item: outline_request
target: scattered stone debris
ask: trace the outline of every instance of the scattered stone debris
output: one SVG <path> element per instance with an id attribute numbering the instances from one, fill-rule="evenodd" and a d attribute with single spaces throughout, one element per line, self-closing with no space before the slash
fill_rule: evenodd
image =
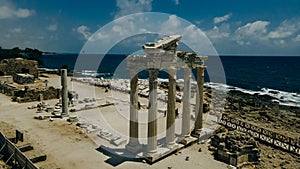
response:
<path id="1" fill-rule="evenodd" d="M 83 120 L 81 120 L 77 122 L 76 126 L 77 126 L 83 129 L 81 131 L 80 129 L 80 134 L 84 134 L 85 132 L 89 133 L 98 131 L 97 136 L 108 141 L 112 144 L 116 146 L 119 146 L 126 143 L 127 140 L 126 139 L 122 137 L 112 133 L 108 130 L 104 128 L 101 128 L 95 124 L 90 124 L 87 122 Z"/>
<path id="2" fill-rule="evenodd" d="M 107 79 L 103 79 L 87 77 L 83 77 L 77 78 L 79 77 L 74 77 L 70 80 L 82 83 L 87 83 L 87 84 L 104 88 L 106 92 L 110 92 L 109 91 L 108 89 L 121 92 L 128 93 L 130 92 L 130 89 L 129 80 L 125 79 L 112 79 L 114 80 Z M 164 86 L 169 84 L 166 83 L 168 82 L 159 82 L 158 86 L 160 86 L 157 90 L 157 99 L 162 101 L 167 102 L 167 97 L 168 89 Z M 149 97 L 149 86 L 148 81 L 139 80 L 138 83 L 138 92 L 139 96 L 147 98 Z M 177 87 L 176 98 L 176 102 L 181 102 L 182 98 L 182 94 L 179 89 L 181 87 Z"/>

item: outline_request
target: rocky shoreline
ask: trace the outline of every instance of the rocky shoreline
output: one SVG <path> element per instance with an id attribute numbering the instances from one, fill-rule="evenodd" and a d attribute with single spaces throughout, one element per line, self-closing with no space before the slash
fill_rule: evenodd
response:
<path id="1" fill-rule="evenodd" d="M 281 105 L 276 102 L 273 102 L 274 97 L 266 95 L 252 94 L 244 93 L 240 91 L 232 90 L 226 92 L 226 100 L 224 108 L 224 113 L 228 114 L 233 118 L 239 119 L 244 121 L 266 129 L 295 139 L 299 141 L 300 125 L 299 121 L 300 117 L 300 110 L 298 107 L 288 106 Z M 256 147 L 260 150 L 259 161 L 254 167 L 262 169 L 265 168 L 296 168 L 300 166 L 300 156 L 291 153 L 264 143 L 257 142 L 258 144 Z M 229 136 L 232 136 L 231 132 L 224 133 L 226 134 L 222 137 L 228 137 L 232 140 L 232 138 L 237 138 L 234 142 L 238 141 L 244 133 L 240 132 L 236 132 L 234 137 Z M 206 88 L 206 93 L 205 98 L 209 104 L 213 104 L 214 101 L 210 99 L 210 93 L 212 93 L 214 89 L 210 88 Z M 218 136 L 217 132 L 213 137 L 214 138 Z M 249 139 L 253 140 L 255 138 L 251 137 Z"/>

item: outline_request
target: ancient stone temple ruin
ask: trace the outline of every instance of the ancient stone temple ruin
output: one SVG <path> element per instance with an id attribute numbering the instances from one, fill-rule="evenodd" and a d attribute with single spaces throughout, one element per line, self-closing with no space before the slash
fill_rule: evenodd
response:
<path id="1" fill-rule="evenodd" d="M 196 141 L 200 134 L 203 126 L 202 122 L 203 110 L 203 98 L 204 68 L 205 70 L 204 61 L 208 58 L 205 56 L 197 56 L 197 53 L 193 52 L 181 52 L 177 51 L 178 47 L 178 42 L 182 37 L 178 35 L 169 36 L 152 43 L 147 43 L 143 46 L 143 50 L 148 55 L 136 55 L 128 56 L 127 59 L 128 66 L 130 70 L 130 121 L 129 132 L 130 138 L 126 148 L 129 152 L 136 153 L 143 151 L 143 156 L 151 162 L 153 162 L 173 152 L 187 144 L 189 144 Z M 139 141 L 138 101 L 138 72 L 146 69 L 149 73 L 149 98 L 147 143 L 145 151 L 141 148 L 143 147 Z M 166 133 L 164 149 L 160 151 L 157 146 L 157 100 L 157 95 L 158 73 L 163 70 L 167 70 L 169 78 L 166 120 Z M 182 129 L 180 138 L 175 139 L 175 119 L 176 85 L 176 73 L 178 69 L 184 69 L 184 81 L 183 110 Z M 196 117 L 194 127 L 191 132 L 190 116 L 191 114 L 190 104 L 191 92 L 191 73 L 192 69 L 197 69 L 197 77 L 198 93 L 196 99 Z"/>

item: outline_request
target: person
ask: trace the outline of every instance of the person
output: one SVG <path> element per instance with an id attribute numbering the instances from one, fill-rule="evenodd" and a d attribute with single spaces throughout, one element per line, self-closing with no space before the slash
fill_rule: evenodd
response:
<path id="1" fill-rule="evenodd" d="M 69 100 L 68 105 L 71 105 L 69 104 L 73 105 L 73 94 L 70 92 L 68 92 L 68 98 Z"/>
<path id="2" fill-rule="evenodd" d="M 45 86 L 46 88 L 48 84 L 48 80 L 47 79 L 45 80 L 44 81 Z"/>
<path id="3" fill-rule="evenodd" d="M 108 86 L 105 87 L 105 92 L 108 92 L 109 90 Z"/>

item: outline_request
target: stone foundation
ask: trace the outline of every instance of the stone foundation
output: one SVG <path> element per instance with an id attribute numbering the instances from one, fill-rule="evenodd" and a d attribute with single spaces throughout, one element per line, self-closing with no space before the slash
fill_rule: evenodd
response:
<path id="1" fill-rule="evenodd" d="M 258 163 L 260 159 L 260 151 L 258 148 L 258 142 L 254 140 L 255 139 L 248 134 L 247 134 L 236 131 L 230 131 L 228 132 L 225 128 L 224 132 L 219 133 L 214 135 L 211 139 L 211 145 L 210 149 L 214 151 L 215 158 L 228 164 L 238 167 L 248 163 Z"/>
<path id="2" fill-rule="evenodd" d="M 0 83 L 0 93 L 7 95 L 7 96 L 11 96 L 13 101 L 16 101 L 20 103 L 26 102 L 39 101 L 53 99 L 58 99 L 60 96 L 61 91 L 60 90 L 53 87 L 51 87 L 40 89 L 29 89 L 29 88 L 25 86 L 25 89 L 19 89 L 11 85 L 3 83 Z"/>

